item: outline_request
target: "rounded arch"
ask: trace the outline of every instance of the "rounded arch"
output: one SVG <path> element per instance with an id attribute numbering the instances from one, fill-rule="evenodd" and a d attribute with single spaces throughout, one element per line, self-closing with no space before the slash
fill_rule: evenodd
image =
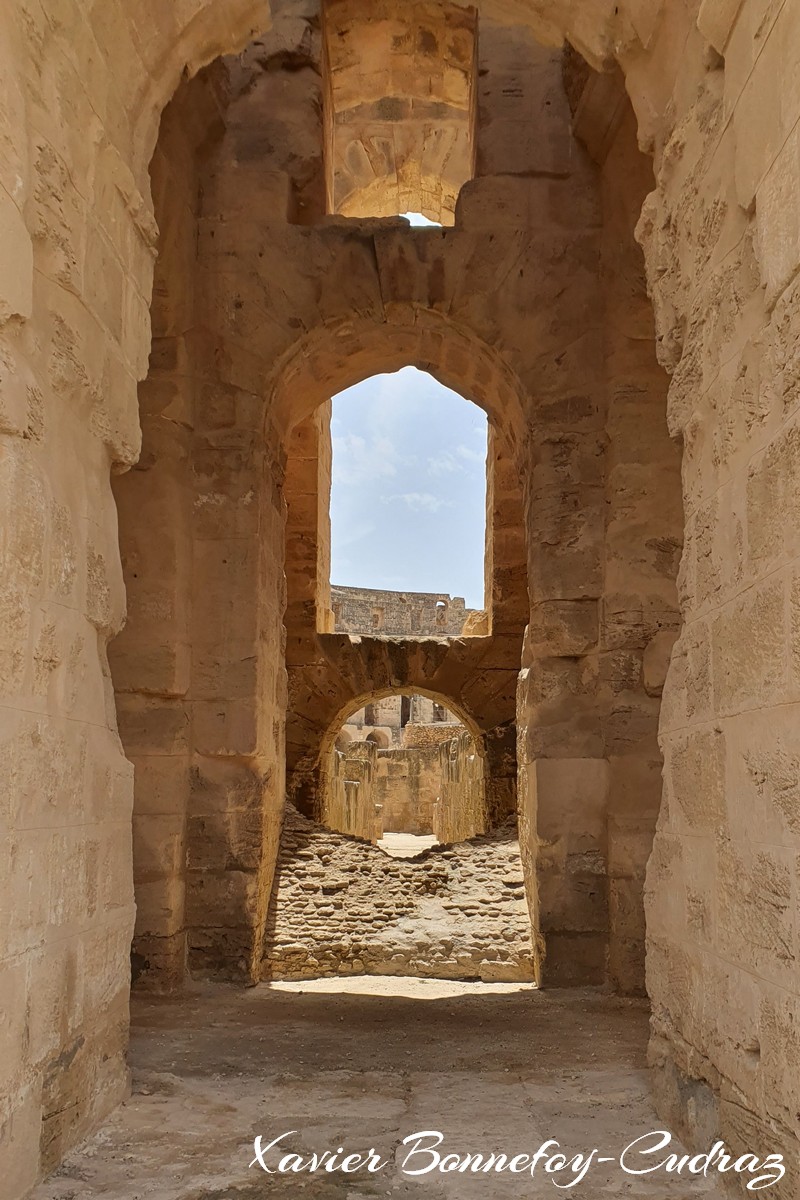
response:
<path id="1" fill-rule="evenodd" d="M 407 696 L 418 695 L 424 696 L 443 706 L 453 713 L 473 738 L 481 756 L 485 755 L 484 738 L 485 734 L 476 716 L 467 710 L 462 701 L 440 691 L 433 690 L 422 685 L 413 687 L 391 686 L 372 688 L 341 704 L 335 715 L 329 720 L 327 728 L 321 738 L 319 750 L 320 763 L 336 744 L 339 735 L 350 717 L 368 704 L 393 696 L 403 695 Z M 371 740 L 371 734 L 364 740 Z M 382 733 L 380 729 L 374 733 Z"/>
<path id="2" fill-rule="evenodd" d="M 140 8 L 142 20 L 161 30 L 159 38 L 142 35 L 136 48 L 140 55 L 142 46 L 146 46 L 145 65 L 149 69 L 139 90 L 130 100 L 135 172 L 144 179 L 156 143 L 162 113 L 183 80 L 191 78 L 212 61 L 223 55 L 240 53 L 252 41 L 270 29 L 272 22 L 271 0 L 200 0 L 187 8 L 184 23 L 176 23 L 177 6 L 159 6 L 158 14 L 150 14 L 146 4 Z"/>
<path id="3" fill-rule="evenodd" d="M 377 839 L 376 828 L 412 833 L 415 829 L 384 822 L 387 814 L 392 821 L 423 820 L 426 827 L 422 832 L 434 832 L 440 841 L 459 841 L 486 831 L 491 819 L 486 804 L 486 786 L 490 768 L 488 746 L 491 732 L 481 729 L 477 720 L 444 693 L 428 689 L 386 688 L 370 691 L 342 705 L 320 739 L 317 781 L 317 803 L 315 817 L 323 826 L 373 840 Z M 450 727 L 447 738 L 393 746 L 388 731 L 378 726 L 345 758 L 339 751 L 338 735 L 350 716 L 367 702 L 422 694 L 439 704 L 451 708 L 462 724 Z M 402 769 L 397 772 L 373 754 L 373 747 Z"/>

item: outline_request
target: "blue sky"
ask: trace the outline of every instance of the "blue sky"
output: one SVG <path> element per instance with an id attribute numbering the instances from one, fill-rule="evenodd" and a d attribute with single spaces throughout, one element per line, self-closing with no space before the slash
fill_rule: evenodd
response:
<path id="1" fill-rule="evenodd" d="M 332 580 L 334 584 L 396 590 L 443 592 L 464 597 L 468 607 L 483 607 L 487 423 L 484 411 L 410 366 L 394 374 L 377 375 L 337 395 L 332 402 L 333 477 L 331 498 Z"/>

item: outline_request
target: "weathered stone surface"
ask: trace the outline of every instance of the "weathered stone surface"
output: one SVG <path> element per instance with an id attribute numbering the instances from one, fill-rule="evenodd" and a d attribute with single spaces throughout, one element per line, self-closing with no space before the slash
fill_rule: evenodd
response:
<path id="1" fill-rule="evenodd" d="M 534 970 L 529 917 L 514 821 L 508 822 L 491 834 L 452 846 L 436 847 L 409 861 L 392 858 L 376 847 L 320 827 L 287 806 L 261 966 L 261 978 L 302 979 L 334 974 L 418 975 L 422 977 L 503 981 L 534 979 Z"/>
<path id="2" fill-rule="evenodd" d="M 487 822 L 484 764 L 475 738 L 455 719 L 448 722 L 400 726 L 397 744 L 392 745 L 390 728 L 377 727 L 363 737 L 365 727 L 346 723 L 330 751 L 325 771 L 321 822 L 330 829 L 379 843 L 386 832 L 432 837 L 439 843 L 455 843 L 486 832 Z M 385 720 L 385 713 L 368 713 L 374 719 Z M 427 698 L 411 697 L 420 708 Z"/>

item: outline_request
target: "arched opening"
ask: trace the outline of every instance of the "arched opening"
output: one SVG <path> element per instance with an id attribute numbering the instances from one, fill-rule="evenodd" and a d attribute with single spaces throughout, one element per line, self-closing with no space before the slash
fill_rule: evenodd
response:
<path id="1" fill-rule="evenodd" d="M 352 320 L 345 330 L 319 329 L 305 337 L 274 373 L 270 403 L 278 425 L 291 429 L 286 438 L 286 609 L 288 692 L 286 746 L 287 798 L 307 816 L 320 819 L 321 748 L 336 717 L 370 682 L 373 693 L 387 694 L 403 687 L 421 694 L 434 692 L 442 679 L 462 712 L 481 712 L 481 726 L 488 735 L 487 806 L 494 822 L 516 810 L 515 696 L 523 630 L 529 613 L 522 505 L 517 464 L 519 423 L 523 399 L 519 382 L 488 345 L 429 310 L 415 309 L 412 317 L 395 322 Z M 445 597 L 389 597 L 395 607 L 402 602 L 407 623 L 404 632 L 390 634 L 375 625 L 384 623 L 387 597 L 373 597 L 364 609 L 366 632 L 356 635 L 336 627 L 343 619 L 343 600 L 330 597 L 326 487 L 330 475 L 329 396 L 375 374 L 398 371 L 409 364 L 424 370 L 442 385 L 480 405 L 488 417 L 490 470 L 486 498 L 485 596 L 492 612 L 450 617 L 451 627 L 441 625 L 436 606 L 452 611 Z M 447 643 L 421 653 L 418 642 L 427 632 Z M 479 664 L 494 663 L 491 674 Z M 371 712 L 368 726 L 378 720 Z"/>
<path id="2" fill-rule="evenodd" d="M 264 943 L 261 978 L 287 980 L 358 974 L 533 983 L 536 977 L 536 956 L 514 812 L 493 822 L 486 805 L 485 771 L 493 764 L 487 737 L 474 720 L 452 710 L 453 700 L 428 693 L 400 693 L 387 689 L 366 704 L 363 697 L 353 701 L 333 719 L 320 748 L 321 770 L 319 820 L 310 820 L 288 807 Z M 365 714 L 382 723 L 376 730 L 365 724 Z M 351 739 L 342 746 L 342 731 Z"/>
<path id="3" fill-rule="evenodd" d="M 333 397 L 331 404 L 331 478 L 320 478 L 320 500 L 330 494 L 330 581 L 333 631 L 394 636 L 461 636 L 491 624 L 485 601 L 488 427 L 484 412 L 422 371 L 409 366 L 394 374 L 373 376 Z"/>
<path id="4" fill-rule="evenodd" d="M 484 777 L 485 745 L 442 702 L 425 695 L 393 693 L 344 715 L 323 769 L 324 786 L 320 806 L 320 823 L 328 828 L 369 840 L 390 854 L 409 858 L 436 843 L 458 842 L 485 832 L 487 823 Z"/>
<path id="5" fill-rule="evenodd" d="M 472 177 L 474 171 L 477 37 L 477 10 L 441 0 L 435 7 L 412 0 L 400 9 L 394 4 L 376 3 L 366 24 L 353 0 L 326 0 L 323 10 L 328 211 L 356 218 L 385 217 L 412 212 L 440 225 L 453 225 L 459 189 Z"/>

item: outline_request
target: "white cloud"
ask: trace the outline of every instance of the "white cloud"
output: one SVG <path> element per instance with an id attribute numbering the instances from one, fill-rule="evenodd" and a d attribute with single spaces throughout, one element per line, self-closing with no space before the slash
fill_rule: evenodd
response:
<path id="1" fill-rule="evenodd" d="M 336 582 L 411 590 L 446 590 L 473 598 L 480 607 L 483 588 L 486 417 L 481 411 L 413 367 L 371 378 L 333 398 L 332 436 L 334 453 L 331 504 L 332 570 Z"/>
<path id="2" fill-rule="evenodd" d="M 383 498 L 383 503 L 390 503 L 396 501 L 402 501 L 411 511 L 420 512 L 436 513 L 443 508 L 450 508 L 454 507 L 453 503 L 427 492 L 412 492 L 391 495 Z"/>
<path id="3" fill-rule="evenodd" d="M 463 444 L 459 444 L 454 451 L 447 450 L 434 457 L 429 457 L 427 461 L 427 474 L 434 477 L 465 472 L 472 469 L 473 465 L 484 466 L 486 461 L 486 450 L 476 451 Z"/>
<path id="4" fill-rule="evenodd" d="M 453 454 L 448 451 L 434 457 L 429 457 L 427 461 L 427 468 L 428 474 L 434 477 L 459 472 L 464 470 L 463 466 L 457 461 Z"/>
<path id="5" fill-rule="evenodd" d="M 395 448 L 386 437 L 373 437 L 368 440 L 360 435 L 350 433 L 341 437 L 333 437 L 333 482 L 338 485 L 347 486 L 359 486 L 380 479 L 397 475 L 397 454 Z"/>

